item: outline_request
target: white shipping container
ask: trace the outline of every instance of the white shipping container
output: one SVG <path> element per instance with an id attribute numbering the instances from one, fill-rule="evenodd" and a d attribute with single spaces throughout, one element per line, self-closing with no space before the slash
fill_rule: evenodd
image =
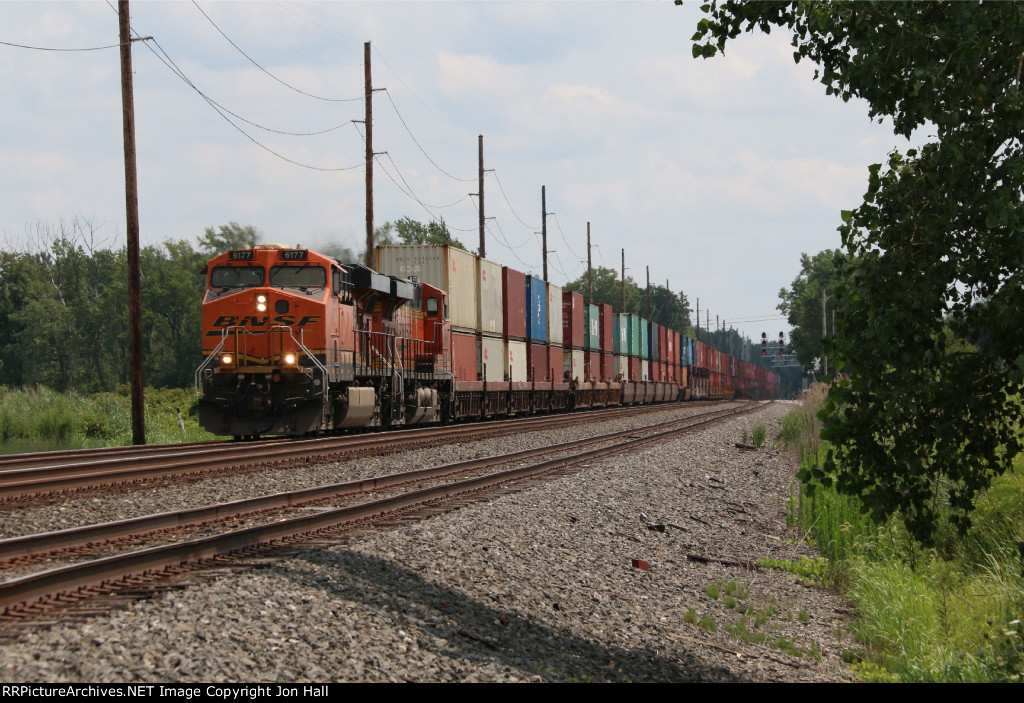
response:
<path id="1" fill-rule="evenodd" d="M 613 370 L 618 380 L 624 381 L 629 380 L 629 358 L 625 355 L 615 355 L 613 366 Z"/>
<path id="2" fill-rule="evenodd" d="M 559 346 L 563 345 L 563 324 L 562 301 L 562 288 L 549 283 L 547 285 L 547 313 L 548 317 L 547 322 L 547 340 L 549 344 Z"/>
<path id="3" fill-rule="evenodd" d="M 492 335 L 501 336 L 503 332 L 503 308 L 502 265 L 477 257 L 477 289 L 476 294 L 478 305 L 477 331 L 485 335 Z"/>
<path id="4" fill-rule="evenodd" d="M 563 349 L 563 379 L 565 379 L 565 372 L 569 372 L 568 379 L 583 382 L 587 380 L 584 373 L 585 353 L 583 350 L 575 350 Z"/>
<path id="5" fill-rule="evenodd" d="M 655 380 L 650 377 L 649 370 L 649 361 L 645 359 L 641 359 L 641 369 L 640 367 L 641 378 L 638 380 Z"/>
<path id="6" fill-rule="evenodd" d="M 476 331 L 478 314 L 476 298 L 476 257 L 471 253 L 446 245 L 387 245 L 376 247 L 376 269 L 383 274 L 411 278 L 440 288 L 448 293 L 449 315 L 454 329 Z"/>
<path id="7" fill-rule="evenodd" d="M 509 340 L 506 344 L 505 351 L 505 369 L 511 371 L 511 381 L 520 382 L 524 382 L 528 380 L 527 375 L 527 351 L 526 342 Z"/>
<path id="8" fill-rule="evenodd" d="M 504 380 L 506 371 L 505 366 L 506 353 L 504 340 L 499 337 L 480 336 L 481 348 L 481 361 L 485 380 L 489 382 L 500 382 Z"/>

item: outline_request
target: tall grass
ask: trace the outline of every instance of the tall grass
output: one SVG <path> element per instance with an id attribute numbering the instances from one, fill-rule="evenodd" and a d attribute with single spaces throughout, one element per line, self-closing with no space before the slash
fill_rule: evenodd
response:
<path id="1" fill-rule="evenodd" d="M 971 528 L 963 538 L 950 532 L 941 551 L 923 549 L 906 531 L 898 515 L 881 524 L 874 523 L 861 508 L 859 500 L 811 481 L 804 483 L 788 514 L 796 527 L 811 537 L 829 562 L 829 579 L 857 605 L 853 631 L 863 646 L 861 671 L 874 680 L 925 681 L 1019 681 L 1024 674 L 1024 572 L 1024 457 L 1008 475 L 1000 476 L 979 500 Z M 817 467 L 829 448 L 816 437 L 821 428 L 816 413 L 823 404 L 828 390 L 811 388 L 799 409 L 785 420 L 776 441 L 799 453 L 802 468 Z"/>
<path id="2" fill-rule="evenodd" d="M 131 444 L 131 402 L 126 388 L 119 392 L 84 395 L 72 392 L 62 394 L 43 387 L 16 389 L 0 387 L 0 453 L 9 453 Z M 200 440 L 214 437 L 198 427 L 198 408 L 194 392 L 182 389 L 146 389 L 144 394 L 147 443 L 162 443 Z M 179 408 L 186 428 L 183 435 L 178 418 Z"/>

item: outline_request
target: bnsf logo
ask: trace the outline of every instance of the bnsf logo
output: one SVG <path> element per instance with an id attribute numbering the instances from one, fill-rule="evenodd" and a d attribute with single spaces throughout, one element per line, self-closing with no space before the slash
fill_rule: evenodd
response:
<path id="1" fill-rule="evenodd" d="M 321 316 L 302 316 L 296 324 L 295 315 L 280 315 L 273 318 L 266 316 L 247 315 L 242 317 L 227 315 L 223 315 L 218 317 L 212 326 L 216 328 L 221 328 L 235 326 L 244 326 L 261 327 L 265 326 L 271 321 L 276 324 L 300 327 L 317 323 L 321 320 Z M 219 336 L 221 332 L 215 331 L 207 332 L 207 336 Z"/>

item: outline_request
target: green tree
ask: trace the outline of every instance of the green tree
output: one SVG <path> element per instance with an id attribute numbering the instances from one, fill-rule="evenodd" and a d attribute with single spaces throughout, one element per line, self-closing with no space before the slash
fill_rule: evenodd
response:
<path id="1" fill-rule="evenodd" d="M 610 304 L 616 312 L 635 313 L 648 320 L 647 293 L 629 275 L 625 278 L 625 311 L 622 304 L 623 296 L 622 284 L 618 271 L 607 267 L 599 267 L 592 270 L 593 294 L 593 304 Z M 674 293 L 664 286 L 654 285 L 651 288 L 651 304 L 649 317 L 655 322 L 668 328 L 680 331 L 684 317 L 688 317 L 690 313 L 689 304 L 684 295 L 682 303 L 678 293 Z M 579 278 L 566 284 L 562 290 L 583 294 L 585 303 L 588 299 L 588 287 L 587 276 L 584 272 Z"/>
<path id="2" fill-rule="evenodd" d="M 449 245 L 467 251 L 466 246 L 452 236 L 444 220 L 434 221 L 424 224 L 405 216 L 393 223 L 385 223 L 385 227 L 393 227 L 399 238 L 405 244 L 430 244 Z M 386 230 L 390 233 L 390 229 Z"/>
<path id="3" fill-rule="evenodd" d="M 835 328 L 833 322 L 836 312 L 836 294 L 841 268 L 850 259 L 842 251 L 825 250 L 812 257 L 805 253 L 801 255 L 801 270 L 789 289 L 780 289 L 779 296 L 781 301 L 777 308 L 786 315 L 791 328 L 788 351 L 796 354 L 798 362 L 806 368 L 812 368 L 823 356 L 823 340 L 826 331 L 823 327 L 823 292 L 825 296 L 825 311 L 828 333 L 832 334 Z"/>
<path id="4" fill-rule="evenodd" d="M 785 28 L 791 32 L 795 60 L 810 59 L 828 94 L 866 99 L 871 118 L 891 117 L 897 134 L 908 136 L 923 126 L 934 139 L 921 148 L 892 153 L 885 165 L 872 165 L 863 204 L 842 214 L 840 230 L 845 249 L 859 263 L 838 289 L 837 337 L 832 352 L 841 356 L 845 378 L 832 387 L 824 435 L 838 447 L 827 464 L 842 491 L 859 495 L 877 518 L 899 512 L 915 536 L 931 542 L 944 509 L 960 530 L 966 529 L 976 495 L 1020 453 L 1021 395 L 1024 372 L 1024 208 L 1021 203 L 1024 168 L 1022 69 L 1024 62 L 1024 4 L 964 2 L 866 3 L 822 2 L 750 3 L 707 4 L 694 39 L 694 56 L 712 57 L 741 32 Z"/>
<path id="5" fill-rule="evenodd" d="M 235 222 L 230 222 L 217 228 L 207 227 L 204 234 L 199 240 L 200 250 L 211 257 L 232 249 L 248 249 L 259 243 L 262 236 L 259 230 L 250 225 L 242 226 Z"/>

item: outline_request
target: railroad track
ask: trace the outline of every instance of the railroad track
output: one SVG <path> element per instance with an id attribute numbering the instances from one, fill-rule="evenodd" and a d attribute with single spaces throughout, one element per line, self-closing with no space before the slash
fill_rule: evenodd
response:
<path id="1" fill-rule="evenodd" d="M 119 447 L 110 449 L 18 455 L 0 461 L 0 503 L 18 504 L 105 487 L 148 487 L 153 480 L 194 478 L 216 474 L 241 473 L 267 467 L 279 468 L 367 455 L 398 452 L 447 442 L 468 441 L 536 430 L 557 428 L 667 410 L 676 406 L 672 404 L 624 407 L 581 413 L 573 413 L 470 424 L 298 440 L 279 439 L 250 442 L 206 442 L 183 445 L 158 445 L 151 447 Z"/>
<path id="2" fill-rule="evenodd" d="M 5 626 L 64 607 L 72 610 L 99 594 L 128 593 L 136 598 L 171 587 L 166 582 L 170 576 L 226 564 L 283 547 L 338 538 L 339 533 L 442 509 L 447 505 L 490 496 L 494 491 L 517 490 L 526 482 L 574 469 L 579 464 L 634 449 L 640 445 L 674 436 L 755 410 L 762 405 L 751 402 L 738 409 L 728 409 L 558 445 L 402 473 L 205 507 L 0 542 L 0 560 L 30 562 L 44 554 L 92 547 L 102 540 L 137 539 L 142 535 L 232 519 L 245 515 L 260 515 L 263 522 L 248 527 L 114 555 L 24 576 L 0 584 L 0 625 Z M 296 516 L 283 516 L 281 511 L 397 487 L 405 490 L 374 500 L 324 508 Z M 512 468 L 495 468 L 512 463 Z"/>

